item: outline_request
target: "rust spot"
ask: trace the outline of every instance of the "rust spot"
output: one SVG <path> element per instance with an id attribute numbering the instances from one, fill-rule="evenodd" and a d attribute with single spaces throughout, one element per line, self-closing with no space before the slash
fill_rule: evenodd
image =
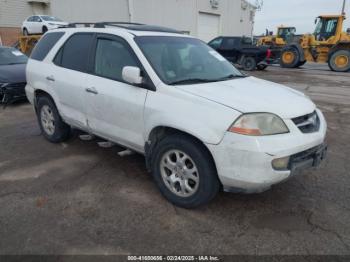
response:
<path id="1" fill-rule="evenodd" d="M 39 197 L 36 202 L 36 206 L 39 208 L 45 207 L 44 206 L 48 201 L 49 200 L 45 197 Z"/>

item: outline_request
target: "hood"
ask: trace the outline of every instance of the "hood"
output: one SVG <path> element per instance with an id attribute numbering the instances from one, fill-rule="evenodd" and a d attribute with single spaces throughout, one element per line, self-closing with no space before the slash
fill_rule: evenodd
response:
<path id="1" fill-rule="evenodd" d="M 276 114 L 282 118 L 287 119 L 293 118 L 312 113 L 316 108 L 315 104 L 307 97 L 302 93 L 282 85 L 252 77 L 247 77 L 221 82 L 216 82 L 203 84 L 176 86 L 178 89 L 207 99 L 216 102 L 244 113 L 263 112 Z"/>
<path id="2" fill-rule="evenodd" d="M 22 83 L 26 82 L 26 73 L 25 75 L 26 64 L 16 64 L 14 65 L 0 65 L 0 82 L 11 83 Z"/>

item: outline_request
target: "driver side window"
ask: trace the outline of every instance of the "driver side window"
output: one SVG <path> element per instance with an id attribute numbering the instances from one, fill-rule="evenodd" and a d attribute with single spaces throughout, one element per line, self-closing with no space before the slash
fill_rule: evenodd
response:
<path id="1" fill-rule="evenodd" d="M 111 79 L 118 81 L 123 82 L 122 75 L 123 68 L 127 66 L 138 66 L 138 63 L 134 55 L 131 51 L 127 44 L 122 41 L 120 41 L 104 38 L 99 38 L 97 41 L 94 69 L 94 73 L 99 76 Z"/>

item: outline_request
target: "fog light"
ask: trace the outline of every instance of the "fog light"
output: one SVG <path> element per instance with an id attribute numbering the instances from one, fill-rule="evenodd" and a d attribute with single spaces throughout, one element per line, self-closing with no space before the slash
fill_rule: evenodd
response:
<path id="1" fill-rule="evenodd" d="M 288 170 L 288 168 L 290 157 L 286 157 L 282 158 L 275 159 L 272 161 L 272 165 L 275 170 L 280 170 L 280 171 L 284 170 Z"/>

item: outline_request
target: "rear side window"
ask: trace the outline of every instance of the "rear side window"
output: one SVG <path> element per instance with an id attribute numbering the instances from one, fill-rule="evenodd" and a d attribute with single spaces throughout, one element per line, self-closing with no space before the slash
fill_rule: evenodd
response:
<path id="1" fill-rule="evenodd" d="M 86 72 L 88 64 L 90 50 L 94 35 L 89 33 L 79 33 L 70 37 L 61 49 L 57 54 L 54 60 L 54 63 L 59 66 L 69 69 L 84 72 Z"/>
<path id="2" fill-rule="evenodd" d="M 227 50 L 233 49 L 236 45 L 237 43 L 237 39 L 233 38 L 225 38 L 223 42 L 222 49 Z"/>
<path id="3" fill-rule="evenodd" d="M 45 34 L 37 44 L 34 49 L 31 55 L 31 59 L 37 60 L 39 61 L 43 61 L 52 48 L 59 40 L 64 34 L 64 32 L 53 32 L 55 33 L 51 33 Z"/>

